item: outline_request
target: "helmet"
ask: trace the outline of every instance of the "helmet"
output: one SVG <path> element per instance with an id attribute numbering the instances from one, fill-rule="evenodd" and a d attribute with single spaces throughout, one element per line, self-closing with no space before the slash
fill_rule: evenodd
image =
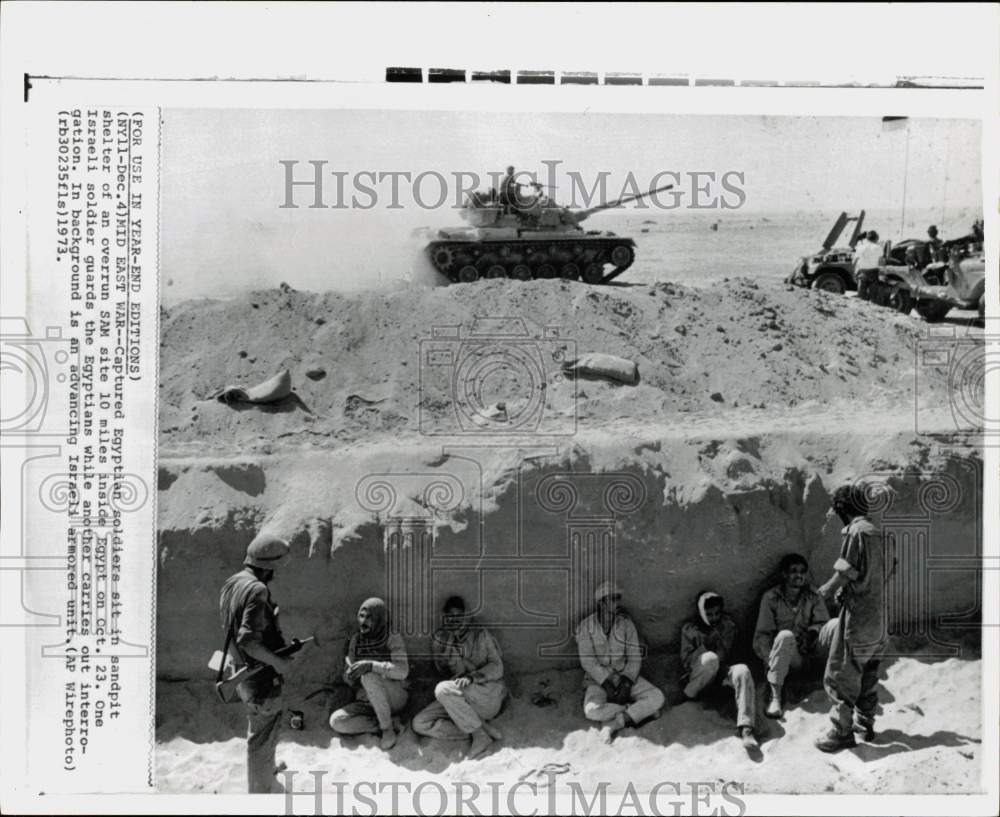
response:
<path id="1" fill-rule="evenodd" d="M 596 603 L 600 603 L 602 599 L 616 594 L 621 596 L 622 590 L 617 585 L 612 582 L 604 582 L 596 589 L 594 597 Z"/>
<path id="2" fill-rule="evenodd" d="M 267 569 L 271 569 L 282 566 L 288 561 L 290 547 L 286 541 L 274 535 L 266 533 L 260 533 L 248 544 L 244 565 Z"/>

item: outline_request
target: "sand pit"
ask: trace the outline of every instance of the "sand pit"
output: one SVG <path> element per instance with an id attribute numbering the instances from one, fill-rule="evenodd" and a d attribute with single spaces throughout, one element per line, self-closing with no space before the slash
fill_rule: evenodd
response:
<path id="1" fill-rule="evenodd" d="M 891 488 L 879 514 L 906 549 L 894 626 L 907 632 L 885 680 L 885 738 L 831 763 L 808 748 L 825 723 L 826 697 L 816 688 L 766 738 L 764 764 L 749 764 L 723 716 L 686 703 L 621 743 L 634 784 L 701 774 L 747 782 L 748 791 L 974 791 L 979 785 L 979 663 L 968 650 L 977 621 L 966 614 L 977 591 L 982 467 L 974 418 L 949 402 L 953 363 L 923 364 L 914 352 L 927 339 L 925 324 L 852 299 L 740 280 L 721 290 L 696 290 L 668 284 L 601 288 L 550 281 L 349 294 L 268 291 L 229 301 L 192 301 L 164 311 L 161 322 L 158 622 L 158 781 L 167 790 L 239 791 L 243 784 L 240 711 L 213 703 L 205 662 L 218 643 L 217 588 L 240 563 L 245 545 L 263 527 L 289 537 L 294 560 L 273 583 L 287 636 L 318 632 L 324 647 L 302 655 L 288 688 L 290 703 L 333 682 L 358 602 L 387 588 L 410 588 L 394 608 L 414 657 L 416 683 L 426 683 L 425 640 L 444 596 L 463 592 L 500 639 L 514 697 L 500 722 L 509 738 L 498 752 L 478 762 L 460 762 L 458 750 L 419 746 L 411 733 L 388 757 L 363 741 L 339 748 L 322 726 L 337 689 L 310 699 L 306 733 L 288 733 L 278 755 L 292 767 L 397 779 L 518 779 L 550 763 L 566 763 L 580 781 L 603 779 L 611 757 L 582 720 L 572 627 L 589 604 L 595 554 L 609 553 L 647 647 L 649 676 L 672 696 L 678 690 L 677 633 L 699 588 L 717 586 L 746 632 L 782 553 L 804 552 L 822 582 L 837 550 L 839 525 L 825 518 L 832 489 L 861 475 Z M 597 350 L 637 361 L 641 379 L 636 386 L 561 377 L 559 359 Z M 227 406 L 209 398 L 224 385 L 256 383 L 286 368 L 292 373 L 293 396 L 271 406 Z M 507 368 L 472 395 L 454 391 L 455 371 L 478 350 L 520 359 L 528 375 Z M 464 425 L 476 401 L 524 409 L 519 426 Z M 538 709 L 529 702 L 541 669 L 564 694 L 556 707 Z M 436 342 L 447 372 L 429 371 L 427 349 Z M 477 320 L 491 332 L 484 347 L 467 340 Z M 528 331 L 528 340 L 502 333 L 512 326 Z M 936 627 L 949 614 L 958 630 Z M 959 640 L 962 658 L 946 660 Z"/>
<path id="2" fill-rule="evenodd" d="M 582 718 L 577 675 L 563 683 L 574 691 L 560 698 L 556 706 L 540 708 L 516 699 L 496 721 L 505 736 L 503 744 L 486 757 L 466 761 L 459 743 L 427 741 L 407 731 L 391 753 L 382 753 L 373 737 L 336 739 L 322 721 L 323 709 L 305 707 L 308 728 L 302 733 L 286 732 L 277 757 L 299 773 L 292 781 L 297 790 L 312 790 L 311 770 L 326 770 L 326 781 L 397 781 L 415 786 L 430 779 L 450 788 L 456 780 L 493 781 L 510 786 L 522 779 L 537 785 L 543 802 L 548 784 L 568 793 L 571 781 L 590 793 L 597 782 L 607 782 L 608 806 L 593 813 L 615 813 L 629 782 L 642 793 L 663 781 L 707 780 L 719 786 L 729 781 L 744 784 L 746 793 L 970 793 L 981 791 L 980 662 L 954 659 L 931 664 L 905 657 L 886 666 L 880 689 L 883 710 L 878 740 L 832 758 L 819 754 L 811 743 L 826 726 L 827 697 L 815 687 L 780 721 L 767 721 L 761 737 L 763 761 L 750 761 L 734 736 L 730 719 L 723 711 L 691 702 L 676 706 L 642 729 L 625 731 L 610 748 L 600 743 L 596 730 Z M 219 708 L 208 697 L 166 684 L 158 698 L 173 714 L 164 718 L 158 731 L 157 766 L 161 789 L 177 793 L 240 793 L 245 785 L 245 741 L 239 736 L 238 707 L 231 708 L 230 729 L 219 728 Z M 333 789 L 328 790 L 327 808 L 334 808 Z"/>

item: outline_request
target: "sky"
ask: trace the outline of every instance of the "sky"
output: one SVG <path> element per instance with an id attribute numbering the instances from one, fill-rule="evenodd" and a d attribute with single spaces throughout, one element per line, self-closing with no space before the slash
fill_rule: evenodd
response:
<path id="1" fill-rule="evenodd" d="M 566 171 L 575 171 L 588 189 L 606 171 L 608 196 L 620 195 L 631 172 L 642 191 L 664 170 L 682 174 L 674 217 L 706 215 L 688 208 L 721 195 L 727 203 L 742 205 L 720 217 L 794 211 L 897 210 L 905 197 L 907 209 L 981 208 L 981 124 L 972 120 L 909 119 L 903 128 L 886 130 L 879 118 L 678 115 L 585 113 L 505 113 L 409 111 L 168 109 L 163 112 L 161 187 L 161 278 L 181 282 L 218 275 L 250 285 L 274 286 L 283 270 L 331 268 L 331 287 L 350 283 L 351 270 L 365 263 L 394 263 L 390 245 L 419 225 L 462 224 L 454 209 L 454 173 L 475 173 L 484 179 L 510 164 L 548 179 L 545 161 L 557 162 L 555 198 L 568 198 L 573 186 Z M 313 179 L 312 161 L 324 161 L 324 204 L 338 203 L 336 172 L 345 174 L 342 202 L 366 204 L 372 199 L 354 186 L 358 172 L 442 174 L 450 185 L 446 207 L 430 210 L 416 206 L 412 185 L 400 178 L 399 209 L 392 209 L 391 178 L 378 183 L 362 178 L 379 195 L 375 208 L 314 209 L 312 190 L 298 187 L 292 193 L 297 209 L 287 208 L 284 161 L 294 161 L 295 179 Z M 715 172 L 717 181 L 694 199 L 691 172 Z M 432 205 L 442 191 L 434 175 L 427 176 L 419 190 L 423 203 Z M 728 178 L 744 197 L 723 190 L 718 183 L 726 172 L 744 174 Z"/>

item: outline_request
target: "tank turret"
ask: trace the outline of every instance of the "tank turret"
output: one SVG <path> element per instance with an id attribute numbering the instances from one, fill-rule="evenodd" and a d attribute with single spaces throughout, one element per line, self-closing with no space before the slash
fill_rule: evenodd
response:
<path id="1" fill-rule="evenodd" d="M 581 210 L 574 210 L 559 204 L 542 192 L 544 185 L 532 183 L 537 195 L 502 201 L 495 191 L 470 194 L 461 212 L 465 226 L 438 230 L 426 250 L 435 268 L 454 282 L 472 283 L 482 278 L 509 278 L 523 281 L 541 278 L 579 279 L 590 284 L 607 283 L 622 274 L 635 260 L 635 243 L 631 238 L 620 237 L 611 232 L 583 229 L 580 224 L 594 214 L 671 189 L 669 185 Z"/>

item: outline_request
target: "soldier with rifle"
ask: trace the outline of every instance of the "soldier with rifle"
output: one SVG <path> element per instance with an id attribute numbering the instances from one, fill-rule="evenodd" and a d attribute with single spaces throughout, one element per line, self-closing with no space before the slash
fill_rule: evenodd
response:
<path id="1" fill-rule="evenodd" d="M 242 677 L 236 688 L 246 710 L 248 721 L 247 746 L 248 793 L 271 793 L 282 790 L 275 779 L 275 751 L 283 712 L 282 687 L 284 677 L 291 670 L 295 643 L 287 646 L 278 625 L 278 608 L 273 601 L 268 586 L 276 569 L 287 562 L 290 547 L 285 540 L 262 532 L 247 547 L 244 568 L 226 580 L 220 595 L 220 611 L 223 628 L 227 632 L 225 654 L 231 643 L 245 668 L 238 674 Z"/>

